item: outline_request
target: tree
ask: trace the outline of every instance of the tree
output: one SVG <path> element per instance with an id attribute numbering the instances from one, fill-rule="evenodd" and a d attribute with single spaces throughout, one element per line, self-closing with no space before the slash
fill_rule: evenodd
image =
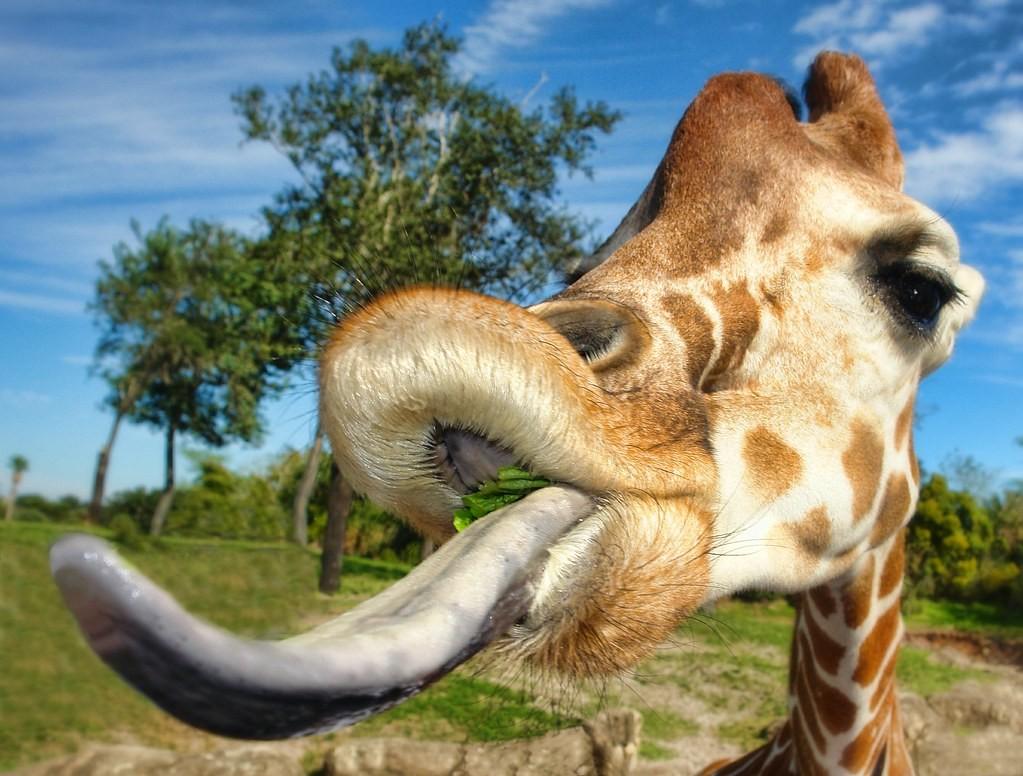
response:
<path id="1" fill-rule="evenodd" d="M 1019 567 L 1007 557 L 1008 546 L 998 534 L 997 525 L 992 516 L 970 493 L 950 488 L 944 476 L 935 473 L 922 487 L 917 509 L 907 533 L 907 576 L 914 593 L 925 597 L 937 597 L 964 600 L 1004 593 L 1019 574 Z"/>
<path id="2" fill-rule="evenodd" d="M 567 263 L 581 255 L 589 227 L 558 204 L 558 173 L 590 172 L 583 162 L 595 146 L 596 132 L 609 133 L 620 116 L 601 103 L 580 106 L 570 88 L 556 92 L 545 109 L 530 110 L 457 75 L 450 64 L 461 43 L 434 23 L 407 30 L 401 48 L 374 50 L 363 40 L 333 52 L 330 68 L 288 88 L 283 96 L 272 100 L 259 85 L 238 92 L 233 98 L 246 140 L 268 142 L 291 162 L 302 182 L 286 187 L 263 212 L 273 253 L 294 262 L 294 279 L 312 292 L 299 317 L 309 354 L 315 353 L 336 313 L 402 283 L 419 282 L 458 285 L 521 301 L 550 284 Z M 296 493 L 293 534 L 300 542 L 305 539 L 306 505 L 323 440 L 318 429 L 307 466 L 306 486 Z"/>
<path id="3" fill-rule="evenodd" d="M 165 435 L 165 484 L 151 521 L 150 534 L 159 535 L 172 502 L 175 486 L 174 462 L 177 436 L 185 433 L 211 446 L 221 446 L 231 440 L 254 441 L 263 430 L 257 409 L 262 396 L 283 386 L 283 376 L 294 361 L 296 343 L 286 314 L 294 288 L 275 272 L 281 267 L 239 235 L 217 224 L 195 220 L 181 231 L 164 219 L 147 234 L 133 223 L 138 246 L 115 245 L 113 262 L 102 262 L 93 309 L 103 330 L 96 354 L 98 367 L 112 389 L 107 402 L 116 412 L 112 431 L 98 458 L 93 504 L 100 503 L 110 449 L 122 418 L 161 427 Z"/>
<path id="4" fill-rule="evenodd" d="M 11 456 L 8 462 L 8 467 L 11 472 L 11 483 L 8 495 L 6 509 L 5 520 L 9 521 L 13 520 L 17 495 L 17 490 L 24 474 L 29 469 L 29 461 L 23 456 L 15 454 Z"/>
<path id="5" fill-rule="evenodd" d="M 999 477 L 998 470 L 987 466 L 970 454 L 964 454 L 957 449 L 945 456 L 941 464 L 941 468 L 951 486 L 956 489 L 970 493 L 976 498 L 983 501 L 992 496 Z"/>

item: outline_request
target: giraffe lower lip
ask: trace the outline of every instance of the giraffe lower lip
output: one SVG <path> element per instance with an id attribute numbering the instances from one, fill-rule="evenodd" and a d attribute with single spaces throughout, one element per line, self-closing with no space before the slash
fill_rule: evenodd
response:
<path id="1" fill-rule="evenodd" d="M 341 616 L 297 637 L 279 643 L 242 640 L 189 615 L 166 592 L 123 564 L 109 545 L 91 536 L 73 535 L 60 540 L 51 551 L 51 572 L 88 642 L 104 661 L 157 704 L 181 720 L 214 733 L 247 739 L 274 739 L 319 732 L 351 724 L 398 703 L 445 675 L 513 626 L 529 610 L 550 549 L 593 511 L 593 499 L 572 487 L 558 485 L 544 488 L 470 526 L 387 590 Z"/>

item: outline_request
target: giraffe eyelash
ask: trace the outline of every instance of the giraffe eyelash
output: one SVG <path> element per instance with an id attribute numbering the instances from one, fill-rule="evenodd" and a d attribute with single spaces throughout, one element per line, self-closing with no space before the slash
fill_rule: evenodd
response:
<path id="1" fill-rule="evenodd" d="M 915 336 L 930 340 L 935 331 L 942 311 L 949 306 L 965 302 L 965 295 L 947 273 L 909 257 L 881 268 L 872 276 L 872 280 L 887 308 L 901 326 Z"/>

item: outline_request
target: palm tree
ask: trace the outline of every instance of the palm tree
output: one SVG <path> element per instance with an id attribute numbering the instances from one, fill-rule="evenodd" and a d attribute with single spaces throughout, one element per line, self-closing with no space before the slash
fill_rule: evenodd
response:
<path id="1" fill-rule="evenodd" d="M 8 495 L 5 519 L 9 521 L 13 519 L 17 490 L 24 472 L 28 470 L 29 466 L 28 460 L 24 457 L 16 454 L 9 459 L 8 466 L 11 471 L 11 485 Z"/>

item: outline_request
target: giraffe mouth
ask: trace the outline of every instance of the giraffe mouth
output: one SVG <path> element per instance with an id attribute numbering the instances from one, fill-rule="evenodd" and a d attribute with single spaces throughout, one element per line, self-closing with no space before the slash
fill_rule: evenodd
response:
<path id="1" fill-rule="evenodd" d="M 606 441 L 585 418 L 591 395 L 566 393 L 567 386 L 586 382 L 587 367 L 568 342 L 546 323 L 520 309 L 472 297 L 487 325 L 476 316 L 450 324 L 451 299 L 438 292 L 423 293 L 419 309 L 409 305 L 407 296 L 387 300 L 387 307 L 368 307 L 346 324 L 328 346 L 321 370 L 321 413 L 338 465 L 355 489 L 445 543 L 401 580 L 360 606 L 306 633 L 278 643 L 241 640 L 190 615 L 165 592 L 121 561 L 110 547 L 94 537 L 74 536 L 59 541 L 51 552 L 51 569 L 65 600 L 90 645 L 107 664 L 164 709 L 188 723 L 218 734 L 242 738 L 275 739 L 329 730 L 356 722 L 414 695 L 505 634 L 535 622 L 544 605 L 564 600 L 572 551 L 593 533 L 604 481 L 579 451 L 606 448 Z M 519 464 L 555 483 L 486 516 L 455 536 L 451 518 L 461 495 L 509 464 Z"/>
<path id="2" fill-rule="evenodd" d="M 492 441 L 479 434 L 453 427 L 436 424 L 432 433 L 430 445 L 432 449 L 433 461 L 443 481 L 457 493 L 463 495 L 472 491 L 486 481 L 496 479 L 501 468 L 519 463 L 514 453 L 506 447 Z"/>

